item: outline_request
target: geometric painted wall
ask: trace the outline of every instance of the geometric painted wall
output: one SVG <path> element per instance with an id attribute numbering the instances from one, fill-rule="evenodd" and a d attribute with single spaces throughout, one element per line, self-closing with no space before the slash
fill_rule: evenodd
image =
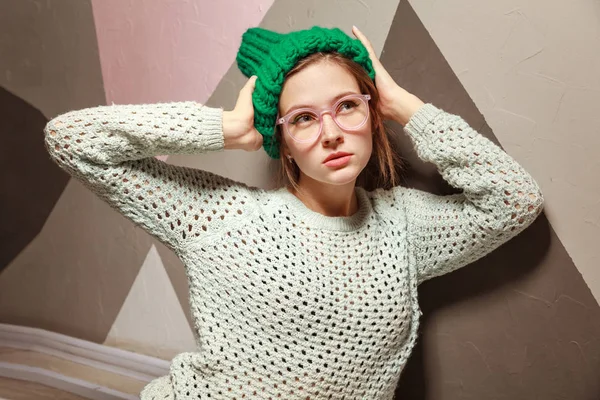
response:
<path id="1" fill-rule="evenodd" d="M 551 398 L 592 399 L 600 393 L 600 252 L 600 187 L 598 183 L 599 114 L 591 104 L 600 104 L 600 55 L 590 49 L 600 47 L 597 2 L 579 0 L 562 9 L 550 9 L 540 1 L 454 2 L 380 0 L 301 2 L 290 0 L 213 1 L 71 0 L 33 1 L 7 0 L 0 3 L 0 126 L 4 145 L 0 147 L 1 186 L 0 205 L 0 321 L 37 327 L 168 359 L 195 346 L 187 303 L 187 285 L 182 264 L 173 253 L 113 210 L 53 164 L 43 148 L 42 129 L 47 120 L 62 112 L 95 105 L 190 100 L 231 109 L 244 80 L 234 62 L 242 31 L 256 25 L 283 32 L 317 25 L 338 26 L 348 32 L 354 23 L 367 34 L 394 80 L 423 99 L 460 116 L 487 137 L 501 145 L 532 174 L 544 192 L 547 210 L 530 228 L 485 258 L 458 271 L 426 282 L 419 289 L 423 317 L 420 338 L 396 391 L 400 398 L 431 399 L 509 399 Z M 167 162 L 209 170 L 259 187 L 273 187 L 274 165 L 263 153 L 228 152 L 198 156 L 170 156 Z M 409 165 L 402 184 L 441 194 L 452 192 L 433 167 L 418 160 L 399 126 L 391 126 L 399 134 L 397 143 Z"/>

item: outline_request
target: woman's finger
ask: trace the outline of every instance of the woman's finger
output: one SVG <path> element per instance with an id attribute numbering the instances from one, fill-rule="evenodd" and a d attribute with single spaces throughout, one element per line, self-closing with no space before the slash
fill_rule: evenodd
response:
<path id="1" fill-rule="evenodd" d="M 374 49 L 372 45 L 365 35 L 355 26 L 353 26 L 352 31 L 353 33 L 361 42 L 364 45 L 368 52 L 372 61 L 374 62 L 378 59 L 375 53 Z"/>
<path id="2" fill-rule="evenodd" d="M 263 144 L 263 137 L 257 130 L 253 128 L 251 131 L 252 142 L 249 147 L 249 150 L 254 151 L 260 150 Z"/>
<path id="3" fill-rule="evenodd" d="M 263 145 L 263 137 L 256 129 L 255 132 L 257 138 L 256 145 L 257 150 L 259 150 Z"/>
<path id="4" fill-rule="evenodd" d="M 257 77 L 253 75 L 245 84 L 240 91 L 236 104 L 235 109 L 242 111 L 248 111 L 253 109 L 252 94 L 254 90 Z"/>
<path id="5" fill-rule="evenodd" d="M 258 76 L 254 75 L 250 77 L 242 89 L 243 90 L 250 91 L 251 94 L 254 89 L 257 78 L 257 77 Z"/>
<path id="6" fill-rule="evenodd" d="M 368 52 L 374 68 L 376 75 L 376 79 L 380 82 L 385 82 L 386 84 L 390 84 L 393 82 L 393 78 L 389 74 L 381 62 L 375 54 L 373 47 L 370 42 L 363 33 L 354 26 L 353 27 L 353 32 L 361 42 L 366 48 Z"/>

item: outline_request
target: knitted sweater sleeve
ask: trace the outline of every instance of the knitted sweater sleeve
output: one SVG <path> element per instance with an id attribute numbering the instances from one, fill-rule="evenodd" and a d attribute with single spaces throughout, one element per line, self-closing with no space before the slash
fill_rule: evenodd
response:
<path id="1" fill-rule="evenodd" d="M 413 142 L 418 156 L 425 161 L 435 163 L 442 177 L 452 186 L 463 190 L 461 194 L 443 196 L 435 195 L 418 190 L 399 187 L 394 188 L 394 198 L 403 206 L 408 224 L 408 237 L 409 247 L 416 259 L 419 282 L 450 272 L 477 260 L 518 234 L 533 222 L 543 209 L 543 197 L 538 186 L 532 177 L 512 158 L 499 147 L 473 129 L 459 116 L 444 112 L 429 103 L 416 112 L 405 126 L 405 130 Z"/>
<path id="2" fill-rule="evenodd" d="M 243 217 L 256 197 L 258 190 L 202 170 L 170 165 L 155 158 L 156 155 L 173 154 L 197 154 L 224 149 L 222 126 L 222 110 L 208 107 L 192 102 L 102 106 L 69 112 L 52 119 L 45 128 L 45 142 L 47 150 L 55 162 L 117 210 L 174 250 L 185 241 L 217 230 L 234 219 Z"/>

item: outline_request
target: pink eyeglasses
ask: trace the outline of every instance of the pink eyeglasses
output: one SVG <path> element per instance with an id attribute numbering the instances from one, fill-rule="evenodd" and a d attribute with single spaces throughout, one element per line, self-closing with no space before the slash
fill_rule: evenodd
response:
<path id="1" fill-rule="evenodd" d="M 321 135 L 323 124 L 323 115 L 327 113 L 331 115 L 333 120 L 341 129 L 351 131 L 360 129 L 366 122 L 369 116 L 369 111 L 368 102 L 372 97 L 367 94 L 351 94 L 341 98 L 330 108 L 319 111 L 311 108 L 303 108 L 295 110 L 282 117 L 277 120 L 276 125 L 284 125 L 285 130 L 292 139 L 302 143 L 311 142 L 317 139 Z"/>

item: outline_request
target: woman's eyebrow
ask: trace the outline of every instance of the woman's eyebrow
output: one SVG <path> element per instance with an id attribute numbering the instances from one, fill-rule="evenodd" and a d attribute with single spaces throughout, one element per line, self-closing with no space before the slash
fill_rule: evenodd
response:
<path id="1" fill-rule="evenodd" d="M 341 93 L 337 95 L 332 99 L 330 103 L 332 105 L 341 98 L 348 95 L 353 94 L 361 94 L 359 93 L 358 93 L 354 90 L 349 90 Z M 282 115 L 286 115 L 289 113 L 294 110 L 302 108 L 316 108 L 312 105 L 306 104 L 297 104 L 292 106 Z"/>

